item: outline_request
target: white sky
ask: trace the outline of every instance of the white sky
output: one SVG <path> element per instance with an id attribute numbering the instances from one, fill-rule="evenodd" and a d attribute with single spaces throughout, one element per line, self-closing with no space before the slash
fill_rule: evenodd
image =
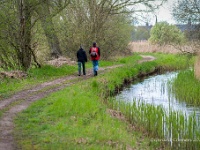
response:
<path id="1" fill-rule="evenodd" d="M 154 25 L 156 21 L 156 17 L 154 16 L 157 15 L 157 20 L 158 22 L 165 21 L 169 23 L 170 24 L 176 24 L 175 20 L 173 20 L 173 18 L 171 14 L 172 12 L 172 10 L 173 4 L 174 6 L 177 0 L 168 0 L 168 2 L 165 2 L 162 7 L 161 5 L 159 9 L 155 11 L 155 15 L 154 14 L 150 13 L 148 14 L 142 13 L 137 16 L 143 16 L 143 19 L 142 17 L 138 17 L 141 19 L 138 20 L 140 25 L 145 25 L 147 21 L 149 24 L 150 25 Z"/>
<path id="2" fill-rule="evenodd" d="M 157 14 L 158 22 L 162 21 L 166 21 L 171 24 L 175 24 L 176 23 L 174 19 L 173 21 L 173 18 L 171 14 L 172 10 L 172 6 L 175 4 L 176 0 L 168 0 L 168 2 L 164 3 L 164 5 L 160 7 L 160 8 L 157 12 L 156 10 Z"/>

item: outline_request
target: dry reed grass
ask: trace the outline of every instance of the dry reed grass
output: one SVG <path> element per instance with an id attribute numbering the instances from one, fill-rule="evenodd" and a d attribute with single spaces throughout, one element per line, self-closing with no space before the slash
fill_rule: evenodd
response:
<path id="1" fill-rule="evenodd" d="M 132 52 L 153 52 L 170 53 L 176 54 L 177 53 L 181 53 L 181 51 L 170 45 L 163 46 L 153 45 L 151 44 L 147 41 L 136 41 L 138 42 L 133 42 L 129 43 L 129 48 L 130 48 Z M 200 52 L 198 54 L 198 56 L 194 65 L 195 74 L 196 78 L 200 80 Z M 192 52 L 190 53 L 195 52 L 200 51 L 199 49 L 197 51 L 195 46 L 195 44 L 194 46 L 191 42 L 190 45 L 186 45 L 183 47 L 181 47 L 182 50 L 188 52 Z"/>
<path id="2" fill-rule="evenodd" d="M 70 58 L 63 57 L 59 57 L 59 58 L 48 61 L 47 62 L 48 65 L 53 65 L 51 66 L 59 67 L 65 64 L 72 65 L 76 65 L 76 62 L 71 60 Z"/>
<path id="3" fill-rule="evenodd" d="M 169 45 L 163 46 L 153 45 L 151 44 L 147 41 L 136 41 L 138 42 L 133 42 L 129 43 L 129 48 L 130 48 L 132 52 L 154 52 L 169 53 L 180 53 L 180 51 L 179 50 L 174 48 L 173 46 Z"/>
<path id="4" fill-rule="evenodd" d="M 195 63 L 194 67 L 194 71 L 196 78 L 200 80 L 200 53 L 198 53 L 198 56 Z"/>

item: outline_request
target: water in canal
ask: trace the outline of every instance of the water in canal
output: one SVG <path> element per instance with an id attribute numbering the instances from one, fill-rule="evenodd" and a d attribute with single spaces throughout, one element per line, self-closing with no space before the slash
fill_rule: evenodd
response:
<path id="1" fill-rule="evenodd" d="M 178 72 L 169 72 L 164 74 L 152 76 L 145 79 L 139 82 L 133 84 L 127 88 L 126 88 L 116 96 L 117 102 L 124 102 L 129 105 L 129 106 L 122 109 L 122 111 L 129 109 L 128 117 L 133 123 L 137 123 L 138 128 L 144 128 L 152 135 L 156 138 L 160 138 L 158 141 L 161 139 L 161 141 L 167 141 L 174 150 L 174 148 L 189 149 L 198 149 L 200 146 L 200 108 L 191 105 L 177 100 L 172 91 L 172 82 L 177 76 Z M 119 108 L 121 107 L 119 103 Z"/>
<path id="2" fill-rule="evenodd" d="M 130 87 L 126 88 L 116 96 L 117 100 L 122 100 L 128 102 L 138 101 L 153 105 L 159 105 L 166 109 L 167 110 L 181 111 L 185 114 L 190 114 L 194 112 L 195 110 L 196 114 L 200 114 L 200 108 L 191 105 L 184 102 L 181 102 L 177 100 L 172 91 L 171 84 L 171 83 L 175 78 L 177 76 L 178 72 L 167 72 L 169 73 L 158 75 L 152 76 L 143 80 L 143 81 L 137 83 L 133 83 Z"/>

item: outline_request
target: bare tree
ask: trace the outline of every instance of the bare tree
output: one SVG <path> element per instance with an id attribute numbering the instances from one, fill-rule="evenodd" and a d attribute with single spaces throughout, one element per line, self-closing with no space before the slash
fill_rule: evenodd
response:
<path id="1" fill-rule="evenodd" d="M 92 1 L 88 1 L 89 11 L 89 16 L 91 23 L 92 33 L 94 33 L 97 40 L 98 36 L 97 38 L 96 34 L 97 36 L 99 31 L 100 33 L 103 26 L 108 20 L 109 16 L 111 16 L 124 13 L 128 14 L 137 12 L 142 11 L 146 11 L 146 9 L 147 7 L 149 11 L 151 11 L 157 8 L 161 5 L 162 5 L 165 0 L 113 0 L 99 0 L 101 1 L 94 0 L 90 0 Z M 145 9 L 141 7 L 141 5 L 145 6 Z M 129 7 L 133 9 L 129 9 L 126 7 Z"/>
<path id="2" fill-rule="evenodd" d="M 148 7 L 150 12 L 151 11 L 156 8 L 164 2 L 163 0 L 76 0 L 71 3 L 67 8 L 66 12 L 61 14 L 63 20 L 66 24 L 66 28 L 69 29 L 65 39 L 66 42 L 72 44 L 66 46 L 67 51 L 71 50 L 75 51 L 74 47 L 77 47 L 81 43 L 89 47 L 94 40 L 99 44 L 104 46 L 105 50 L 102 49 L 102 56 L 109 56 L 113 49 L 115 50 L 114 52 L 126 49 L 128 42 L 130 42 L 131 32 L 131 28 L 130 30 L 132 20 L 130 18 L 131 14 L 140 11 L 144 11 Z M 141 7 L 140 5 L 145 5 L 145 7 Z"/>
<path id="3" fill-rule="evenodd" d="M 183 1 L 178 1 L 176 5 L 174 5 L 173 10 L 173 16 L 176 20 L 176 21 L 180 23 L 187 24 L 187 26 L 186 33 L 189 39 L 196 40 L 200 39 L 200 0 L 181 0 Z"/>
<path id="4" fill-rule="evenodd" d="M 176 5 L 174 5 L 173 10 L 173 16 L 178 22 L 183 23 L 188 23 L 188 21 L 194 24 L 199 24 L 200 22 L 200 0 L 180 0 L 182 1 L 178 1 Z"/>

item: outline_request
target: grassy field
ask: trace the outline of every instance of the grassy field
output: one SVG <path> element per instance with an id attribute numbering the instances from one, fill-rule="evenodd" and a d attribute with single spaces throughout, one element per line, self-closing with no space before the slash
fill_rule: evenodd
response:
<path id="1" fill-rule="evenodd" d="M 23 149 L 67 149 L 123 149 L 155 149 L 155 145 L 151 145 L 151 138 L 144 137 L 142 132 L 139 132 L 132 127 L 131 124 L 124 120 L 115 117 L 107 111 L 111 108 L 109 100 L 109 97 L 115 94 L 116 90 L 123 86 L 124 80 L 131 80 L 137 77 L 138 74 L 143 73 L 147 73 L 158 67 L 164 70 L 184 69 L 188 67 L 188 62 L 186 56 L 167 54 L 150 54 L 157 58 L 155 61 L 142 63 L 143 64 L 137 64 L 137 60 L 141 57 L 137 54 L 136 55 L 118 59 L 113 62 L 101 62 L 102 66 L 107 66 L 115 64 L 123 64 L 123 66 L 119 68 L 115 68 L 104 73 L 95 78 L 91 78 L 87 80 L 81 81 L 49 96 L 34 103 L 27 109 L 18 115 L 15 120 L 15 137 L 18 144 L 18 148 Z M 33 79 L 37 77 L 37 83 L 48 80 L 42 76 L 47 73 L 48 69 L 42 73 L 36 70 L 32 70 L 32 76 L 26 81 L 21 81 L 25 84 L 19 84 L 19 89 L 23 89 L 26 85 L 30 84 Z M 55 73 L 58 68 L 52 68 L 48 70 L 51 71 L 50 79 L 54 78 L 54 76 L 59 77 L 67 74 L 60 70 Z M 71 75 L 76 72 L 76 66 L 70 71 L 67 69 Z M 12 86 L 10 82 L 7 87 Z M 4 92 L 9 92 L 5 90 Z"/>

